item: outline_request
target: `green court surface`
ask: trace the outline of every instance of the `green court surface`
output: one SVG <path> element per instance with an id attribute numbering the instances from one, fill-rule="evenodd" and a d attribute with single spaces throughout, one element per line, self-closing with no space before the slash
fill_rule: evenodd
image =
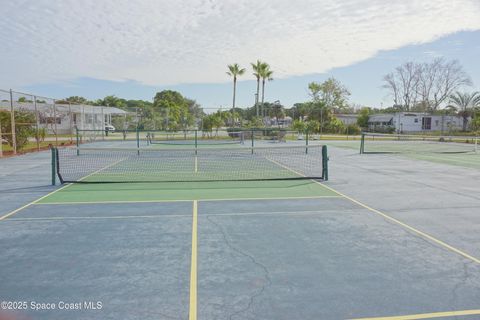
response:
<path id="1" fill-rule="evenodd" d="M 421 150 L 417 152 L 407 151 L 403 151 L 399 149 L 391 149 L 399 153 L 391 153 L 387 155 L 390 157 L 405 157 L 410 159 L 426 161 L 454 166 L 467 168 L 480 169 L 480 152 L 450 153 L 442 153 L 426 152 L 429 150 Z M 326 145 L 345 149 L 360 150 L 360 141 L 325 141 Z M 364 154 L 364 157 L 371 157 L 375 154 Z"/>
<path id="2" fill-rule="evenodd" d="M 175 201 L 204 199 L 202 200 L 217 199 L 221 200 L 236 199 L 260 199 L 267 198 L 274 199 L 297 198 L 332 197 L 339 196 L 319 183 L 309 180 L 288 181 L 284 180 L 275 180 L 271 181 L 236 181 L 194 182 L 157 183 L 101 184 L 72 184 L 62 189 L 41 200 L 39 203 L 68 203 L 75 202 L 86 203 L 93 202 L 152 201 Z"/>

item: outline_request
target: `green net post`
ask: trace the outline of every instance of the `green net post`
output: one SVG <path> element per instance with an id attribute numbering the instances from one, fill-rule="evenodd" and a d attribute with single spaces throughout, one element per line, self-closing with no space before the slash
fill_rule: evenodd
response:
<path id="1" fill-rule="evenodd" d="M 362 132 L 361 137 L 360 152 L 360 154 L 363 154 L 364 152 L 364 145 L 365 137 L 365 133 Z"/>
<path id="2" fill-rule="evenodd" d="M 309 137 L 309 132 L 307 129 L 306 134 L 306 140 L 305 138 L 306 143 L 306 147 L 305 151 L 307 155 L 308 153 Z"/>
<path id="3" fill-rule="evenodd" d="M 79 153 L 80 141 L 80 137 L 78 127 L 76 127 L 76 143 L 77 150 L 76 152 L 78 157 Z"/>
<path id="4" fill-rule="evenodd" d="M 322 173 L 323 179 L 324 181 L 328 181 L 328 160 L 329 162 L 327 147 L 325 144 L 323 147 L 322 145 Z"/>
<path id="5" fill-rule="evenodd" d="M 254 129 L 252 129 L 251 132 L 251 148 L 252 146 L 251 152 L 253 155 L 254 141 Z"/>
<path id="6" fill-rule="evenodd" d="M 197 155 L 198 139 L 198 130 L 195 130 L 195 155 Z"/>
<path id="7" fill-rule="evenodd" d="M 53 147 L 51 149 L 51 179 L 52 185 L 56 185 L 56 178 L 57 158 L 56 153 L 57 155 L 57 149 Z"/>
<path id="8" fill-rule="evenodd" d="M 141 154 L 140 153 L 140 149 L 139 151 L 140 145 L 140 132 L 138 126 L 136 129 L 136 134 L 137 150 L 137 155 Z"/>

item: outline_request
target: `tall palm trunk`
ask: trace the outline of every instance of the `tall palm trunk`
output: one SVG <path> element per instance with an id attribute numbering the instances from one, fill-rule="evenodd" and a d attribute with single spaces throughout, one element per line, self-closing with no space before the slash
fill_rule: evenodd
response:
<path id="1" fill-rule="evenodd" d="M 260 77 L 257 77 L 257 88 L 255 104 L 256 108 L 256 116 L 259 117 L 259 108 L 258 104 L 259 100 L 260 84 Z"/>
<path id="2" fill-rule="evenodd" d="M 235 76 L 234 78 L 233 85 L 233 99 L 232 108 L 235 108 L 236 92 L 236 84 L 237 80 Z"/>
<path id="3" fill-rule="evenodd" d="M 265 79 L 263 79 L 262 82 L 262 104 L 261 102 L 262 110 L 262 116 L 265 117 L 264 99 L 265 83 Z"/>
<path id="4" fill-rule="evenodd" d="M 237 79 L 235 75 L 233 83 L 233 101 L 231 115 L 231 124 L 233 128 L 234 126 L 234 115 L 235 109 L 236 91 L 236 85 Z"/>
<path id="5" fill-rule="evenodd" d="M 467 130 L 468 124 L 468 120 L 469 114 L 467 110 L 465 108 L 462 113 L 464 114 L 462 114 L 463 122 L 463 131 L 466 132 Z"/>

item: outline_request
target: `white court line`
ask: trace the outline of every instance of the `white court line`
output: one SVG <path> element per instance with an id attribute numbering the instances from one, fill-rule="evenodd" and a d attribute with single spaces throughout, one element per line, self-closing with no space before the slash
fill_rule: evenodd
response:
<path id="1" fill-rule="evenodd" d="M 37 199 L 28 203 L 27 204 L 8 213 L 0 217 L 0 221 L 4 220 L 13 215 L 33 205 L 57 192 L 65 189 L 71 186 L 73 184 L 69 183 Z M 84 177 L 79 180 L 80 181 L 92 175 L 93 174 L 105 169 L 111 166 L 112 165 L 110 165 L 106 167 L 96 171 L 93 173 Z M 118 160 L 117 162 L 113 164 L 115 164 L 119 162 Z"/>
<path id="2" fill-rule="evenodd" d="M 35 204 L 45 198 L 53 194 L 70 186 L 72 184 L 68 184 L 66 185 L 61 187 L 31 202 L 4 215 L 0 217 L 0 221 L 4 220 L 20 211 L 25 209 Z"/>

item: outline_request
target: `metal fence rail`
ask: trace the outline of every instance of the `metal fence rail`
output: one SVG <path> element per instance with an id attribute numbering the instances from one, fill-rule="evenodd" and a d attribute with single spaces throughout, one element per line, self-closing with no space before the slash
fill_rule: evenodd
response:
<path id="1" fill-rule="evenodd" d="M 14 155 L 21 151 L 38 151 L 48 147 L 75 144 L 76 129 L 89 130 L 104 130 L 106 124 L 111 124 L 113 116 L 120 116 L 126 119 L 127 112 L 123 110 L 106 106 L 96 106 L 70 103 L 56 99 L 17 91 L 0 89 L 0 157 L 10 154 Z M 4 149 L 4 144 L 8 145 L 8 151 Z"/>

